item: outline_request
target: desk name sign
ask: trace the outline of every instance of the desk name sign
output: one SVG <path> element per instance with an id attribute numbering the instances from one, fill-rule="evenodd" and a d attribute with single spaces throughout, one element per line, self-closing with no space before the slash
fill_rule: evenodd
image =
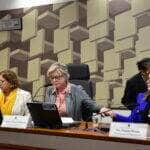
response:
<path id="1" fill-rule="evenodd" d="M 5 115 L 4 114 L 3 119 L 1 126 L 2 127 L 17 128 L 23 128 L 24 129 L 30 126 L 31 120 L 30 116 L 26 116 L 12 115 Z"/>
<path id="2" fill-rule="evenodd" d="M 140 123 L 126 123 L 116 122 L 112 122 L 110 127 L 109 136 L 118 137 L 130 138 L 135 139 L 147 139 L 149 135 L 149 126 L 148 124 Z"/>

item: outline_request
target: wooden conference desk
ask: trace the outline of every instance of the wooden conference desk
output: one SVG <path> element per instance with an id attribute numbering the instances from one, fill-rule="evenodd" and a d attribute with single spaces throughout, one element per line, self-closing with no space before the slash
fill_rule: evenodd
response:
<path id="1" fill-rule="evenodd" d="M 140 140 L 121 138 L 109 137 L 107 133 L 102 132 L 86 131 L 83 130 L 84 126 L 79 126 L 81 127 L 77 127 L 62 129 L 57 129 L 55 130 L 35 128 L 24 129 L 6 128 L 0 128 L 0 150 L 46 150 L 44 149 L 57 150 L 96 150 L 100 149 L 105 150 L 150 150 L 150 139 L 144 140 Z"/>

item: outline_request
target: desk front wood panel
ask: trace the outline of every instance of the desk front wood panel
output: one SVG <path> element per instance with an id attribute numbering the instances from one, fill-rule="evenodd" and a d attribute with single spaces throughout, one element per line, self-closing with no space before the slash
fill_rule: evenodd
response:
<path id="1" fill-rule="evenodd" d="M 108 137 L 108 135 L 106 135 L 99 133 L 92 132 L 90 133 L 86 131 L 76 131 L 76 134 L 75 131 L 64 129 L 66 130 L 58 130 L 38 129 L 25 129 L 27 130 L 21 129 L 14 129 L 0 128 L 0 143 L 5 144 L 15 145 L 22 146 L 26 146 L 33 147 L 33 149 L 37 148 L 44 149 L 68 150 L 95 150 L 99 149 L 110 150 L 149 150 L 150 148 L 150 141 L 146 140 L 137 140 L 118 138 Z"/>

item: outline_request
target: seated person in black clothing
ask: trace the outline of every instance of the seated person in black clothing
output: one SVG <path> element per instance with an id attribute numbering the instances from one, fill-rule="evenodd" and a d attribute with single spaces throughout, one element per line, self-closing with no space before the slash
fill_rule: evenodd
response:
<path id="1" fill-rule="evenodd" d="M 146 82 L 149 78 L 150 80 L 150 58 L 145 58 L 141 60 L 142 61 L 137 62 L 137 68 L 138 66 L 139 73 L 135 75 L 128 80 L 127 81 L 124 93 L 124 95 L 121 102 L 125 105 L 128 109 L 133 110 L 136 104 L 136 98 L 138 94 L 139 93 L 143 93 L 147 91 L 147 87 Z"/>

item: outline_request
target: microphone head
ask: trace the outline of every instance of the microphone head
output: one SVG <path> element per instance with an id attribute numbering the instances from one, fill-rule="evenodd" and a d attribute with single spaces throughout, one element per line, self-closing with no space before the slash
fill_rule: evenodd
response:
<path id="1" fill-rule="evenodd" d="M 46 84 L 43 86 L 46 87 L 53 85 L 50 83 Z"/>

